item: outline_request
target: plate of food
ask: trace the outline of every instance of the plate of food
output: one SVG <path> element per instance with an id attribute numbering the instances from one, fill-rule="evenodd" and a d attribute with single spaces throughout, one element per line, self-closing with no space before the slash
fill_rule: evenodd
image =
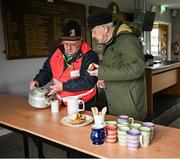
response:
<path id="1" fill-rule="evenodd" d="M 89 115 L 78 113 L 74 113 L 61 119 L 61 123 L 65 125 L 75 127 L 79 127 L 84 126 L 89 124 L 93 121 L 93 117 Z"/>

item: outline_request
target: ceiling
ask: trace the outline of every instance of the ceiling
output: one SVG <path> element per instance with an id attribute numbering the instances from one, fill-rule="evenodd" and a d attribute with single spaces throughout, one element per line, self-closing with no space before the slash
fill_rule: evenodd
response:
<path id="1" fill-rule="evenodd" d="M 167 5 L 167 8 L 172 9 L 180 9 L 180 0 L 142 0 L 144 1 L 151 4 L 158 5 Z"/>

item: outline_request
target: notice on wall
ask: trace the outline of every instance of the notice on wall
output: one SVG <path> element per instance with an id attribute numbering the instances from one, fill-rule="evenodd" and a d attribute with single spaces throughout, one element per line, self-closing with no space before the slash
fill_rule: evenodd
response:
<path id="1" fill-rule="evenodd" d="M 1 2 L 2 10 L 2 14 L 4 33 L 6 49 L 6 55 L 7 59 L 17 59 L 28 58 L 43 57 L 47 56 L 52 49 L 57 46 L 61 39 L 63 27 L 66 22 L 71 19 L 78 21 L 81 26 L 82 34 L 86 33 L 85 32 L 85 5 L 69 2 L 58 0 L 2 0 Z"/>

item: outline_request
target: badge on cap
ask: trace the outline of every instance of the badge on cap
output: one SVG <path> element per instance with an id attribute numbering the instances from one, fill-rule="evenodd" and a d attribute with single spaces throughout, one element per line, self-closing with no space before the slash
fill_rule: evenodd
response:
<path id="1" fill-rule="evenodd" d="M 72 37 L 76 36 L 75 33 L 75 29 L 71 29 L 70 31 L 70 35 L 71 37 L 74 36 Z"/>

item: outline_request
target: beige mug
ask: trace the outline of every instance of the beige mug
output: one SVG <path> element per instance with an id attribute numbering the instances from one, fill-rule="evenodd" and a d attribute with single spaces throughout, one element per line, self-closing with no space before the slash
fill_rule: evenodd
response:
<path id="1" fill-rule="evenodd" d="M 139 128 L 139 129 L 141 133 L 140 140 L 140 144 L 142 147 L 146 147 L 150 145 L 151 141 L 151 129 L 148 127 L 143 126 Z"/>
<path id="2" fill-rule="evenodd" d="M 70 115 L 74 113 L 77 113 L 81 111 L 84 111 L 85 107 L 84 101 L 79 99 L 77 96 L 71 96 L 67 98 L 67 109 L 68 115 Z M 82 108 L 79 108 L 79 104 L 82 103 Z"/>

